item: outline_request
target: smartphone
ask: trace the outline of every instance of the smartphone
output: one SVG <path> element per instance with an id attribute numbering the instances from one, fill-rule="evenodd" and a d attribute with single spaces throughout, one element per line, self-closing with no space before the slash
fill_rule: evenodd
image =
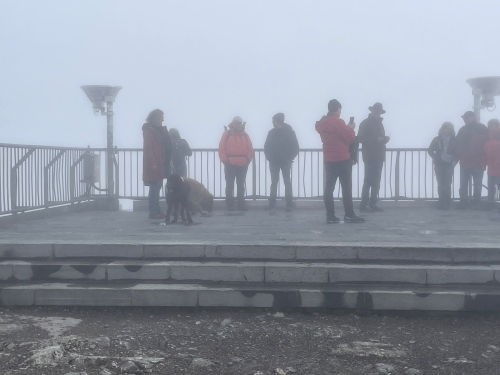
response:
<path id="1" fill-rule="evenodd" d="M 350 121 L 349 122 L 350 124 L 354 123 L 354 117 L 350 117 Z"/>

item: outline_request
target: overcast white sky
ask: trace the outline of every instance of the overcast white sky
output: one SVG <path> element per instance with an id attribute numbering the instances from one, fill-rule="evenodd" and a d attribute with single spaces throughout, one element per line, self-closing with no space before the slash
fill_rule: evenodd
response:
<path id="1" fill-rule="evenodd" d="M 464 80 L 478 76 L 500 75 L 500 50 L 498 46 L 500 1 L 430 0 L 301 1 L 293 0 L 210 1 L 96 0 L 0 0 L 0 142 L 7 143 L 103 147 L 106 142 L 106 117 L 93 115 L 91 105 L 79 86 L 86 84 L 123 85 L 115 104 L 115 144 L 119 147 L 142 147 L 141 127 L 149 111 L 158 107 L 165 112 L 166 126 L 177 128 L 193 147 L 217 147 L 224 126 L 236 115 L 242 116 L 256 147 L 262 147 L 274 113 L 284 112 L 288 123 L 295 127 L 301 147 L 321 147 L 320 138 L 314 130 L 314 122 L 325 113 L 328 100 L 336 97 L 343 105 L 343 119 L 355 116 L 357 124 L 369 114 L 367 107 L 380 100 L 387 111 L 384 122 L 393 147 L 427 147 L 442 122 L 451 121 L 457 127 L 462 125 L 460 115 L 472 107 L 471 90 Z M 499 109 L 494 113 L 482 112 L 483 122 L 500 115 Z"/>

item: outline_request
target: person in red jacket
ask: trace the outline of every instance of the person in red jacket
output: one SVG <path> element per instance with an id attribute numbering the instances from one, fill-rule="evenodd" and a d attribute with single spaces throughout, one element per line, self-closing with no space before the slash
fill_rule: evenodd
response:
<path id="1" fill-rule="evenodd" d="M 326 209 L 327 223 L 338 223 L 340 220 L 335 215 L 333 195 L 337 179 L 339 179 L 342 191 L 344 210 L 345 211 L 344 222 L 349 223 L 363 223 L 365 219 L 355 215 L 353 207 L 352 196 L 352 167 L 353 163 L 351 159 L 349 146 L 355 141 L 355 124 L 351 122 L 348 126 L 340 117 L 342 105 L 335 99 L 332 99 L 328 104 L 328 114 L 320 120 L 316 122 L 315 129 L 320 134 L 323 145 L 324 165 L 326 174 L 325 178 L 324 197 L 324 201 Z"/>
<path id="2" fill-rule="evenodd" d="M 497 186 L 500 190 L 500 121 L 497 119 L 492 119 L 488 121 L 489 137 L 489 141 L 485 145 L 485 150 L 487 163 L 488 183 L 488 201 L 494 203 Z"/>
<path id="3" fill-rule="evenodd" d="M 170 173 L 171 147 L 171 140 L 166 126 L 162 126 L 164 119 L 164 114 L 160 109 L 156 109 L 149 113 L 145 123 L 142 128 L 144 141 L 143 148 L 143 181 L 145 186 L 149 186 L 149 194 L 148 198 L 149 204 L 149 219 L 164 219 L 165 217 L 161 210 L 159 200 L 159 193 L 163 185 L 163 181 Z"/>
<path id="4" fill-rule="evenodd" d="M 251 140 L 245 130 L 245 122 L 237 115 L 228 126 L 228 130 L 224 132 L 219 144 L 219 156 L 221 161 L 224 165 L 225 178 L 226 182 L 226 203 L 228 211 L 234 211 L 234 183 L 236 179 L 237 191 L 237 208 L 241 211 L 246 211 L 245 202 L 245 183 L 248 166 L 253 158 L 254 152 Z"/>

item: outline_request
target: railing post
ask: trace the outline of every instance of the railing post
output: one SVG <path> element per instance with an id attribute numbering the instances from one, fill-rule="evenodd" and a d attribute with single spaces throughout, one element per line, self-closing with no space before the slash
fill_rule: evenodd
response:
<path id="1" fill-rule="evenodd" d="M 14 210 L 18 207 L 17 202 L 17 190 L 18 184 L 17 171 L 20 166 L 25 162 L 30 155 L 34 153 L 35 149 L 30 149 L 32 150 L 27 151 L 19 161 L 12 167 L 11 172 L 11 209 L 14 213 L 14 214 L 18 213 Z"/>
<path id="2" fill-rule="evenodd" d="M 257 182 L 257 169 L 255 155 L 256 155 L 254 150 L 254 153 L 252 161 L 252 191 L 253 199 L 255 202 L 256 198 Z"/>
<path id="3" fill-rule="evenodd" d="M 74 203 L 74 199 L 75 193 L 74 195 L 75 187 L 75 169 L 77 165 L 81 162 L 86 154 L 87 153 L 84 153 L 71 165 L 70 170 L 70 198 L 72 206 Z"/>
<path id="4" fill-rule="evenodd" d="M 395 172 L 395 201 L 397 201 L 399 200 L 400 192 L 400 151 L 397 151 L 396 155 Z"/>
<path id="5" fill-rule="evenodd" d="M 49 186 L 48 175 L 48 171 L 52 166 L 66 151 L 67 150 L 61 150 L 49 163 L 48 165 L 44 167 L 44 204 L 46 208 L 49 208 Z"/>

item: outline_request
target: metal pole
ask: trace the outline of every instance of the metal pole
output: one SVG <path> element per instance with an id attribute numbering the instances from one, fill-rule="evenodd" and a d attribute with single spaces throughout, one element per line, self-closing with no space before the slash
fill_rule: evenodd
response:
<path id="1" fill-rule="evenodd" d="M 114 152 L 113 145 L 113 101 L 107 101 L 107 113 L 106 111 L 107 117 L 107 196 L 114 196 L 114 175 L 113 177 L 114 172 L 113 153 Z"/>
<path id="2" fill-rule="evenodd" d="M 479 90 L 475 89 L 474 91 L 473 89 L 474 101 L 474 107 L 473 105 L 474 112 L 477 122 L 480 122 L 480 118 L 481 102 L 481 90 Z"/>

